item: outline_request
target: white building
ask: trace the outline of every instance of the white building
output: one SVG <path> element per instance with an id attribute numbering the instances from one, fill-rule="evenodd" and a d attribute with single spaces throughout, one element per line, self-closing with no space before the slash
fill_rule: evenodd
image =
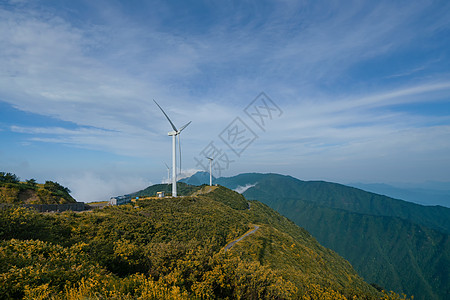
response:
<path id="1" fill-rule="evenodd" d="M 131 196 L 129 195 L 125 195 L 123 196 L 111 197 L 110 200 L 109 205 L 121 205 L 129 203 L 131 203 Z"/>

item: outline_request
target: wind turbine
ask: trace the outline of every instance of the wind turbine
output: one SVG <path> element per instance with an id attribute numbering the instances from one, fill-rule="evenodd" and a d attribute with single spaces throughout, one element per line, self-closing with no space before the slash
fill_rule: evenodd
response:
<path id="1" fill-rule="evenodd" d="M 169 122 L 173 130 L 168 133 L 169 136 L 172 136 L 172 197 L 177 197 L 177 189 L 176 184 L 177 180 L 176 167 L 176 138 L 178 135 L 178 141 L 180 156 L 180 169 L 181 167 L 181 148 L 179 134 L 180 136 L 181 131 L 185 129 L 191 122 L 191 121 L 186 124 L 183 126 L 178 130 L 168 116 L 161 107 L 155 100 L 153 100 L 157 106 L 158 106 Z"/>
<path id="2" fill-rule="evenodd" d="M 212 186 L 212 162 L 214 159 L 215 158 L 205 157 L 209 160 L 210 166 L 210 173 L 209 171 L 210 175 L 210 186 Z"/>
<path id="3" fill-rule="evenodd" d="M 168 174 L 168 184 L 170 184 L 170 167 L 165 163 L 164 163 L 167 168 Z"/>

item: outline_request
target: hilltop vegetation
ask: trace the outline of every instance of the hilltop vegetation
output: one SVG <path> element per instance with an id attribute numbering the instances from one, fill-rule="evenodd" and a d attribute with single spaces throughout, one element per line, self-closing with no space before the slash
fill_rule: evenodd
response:
<path id="1" fill-rule="evenodd" d="M 151 197 L 156 196 L 157 191 L 158 192 L 164 192 L 166 196 L 171 196 L 172 194 L 172 184 L 156 184 L 134 193 L 130 194 L 133 197 Z M 183 182 L 177 182 L 177 194 L 181 196 L 186 196 L 190 195 L 201 188 L 202 187 L 190 185 Z"/>
<path id="2" fill-rule="evenodd" d="M 24 182 L 20 182 L 20 180 L 15 174 L 0 172 L 0 203 L 15 204 L 58 204 L 73 203 L 77 201 L 70 195 L 70 190 L 56 182 L 51 181 L 47 181 L 43 184 L 38 184 L 33 178 Z"/>
<path id="3" fill-rule="evenodd" d="M 348 263 L 332 251 L 323 247 L 305 231 L 263 204 L 252 200 L 250 210 L 244 197 L 220 186 L 211 192 L 193 197 L 154 199 L 139 201 L 134 205 L 110 207 L 82 213 L 40 214 L 27 209 L 10 207 L 0 211 L 0 298 L 13 299 L 102 299 L 106 298 L 123 299 L 354 299 L 401 299 L 398 295 L 383 295 L 362 280 Z M 225 245 L 253 228 L 253 224 L 260 226 L 259 230 L 238 243 L 229 252 L 222 251 Z"/>
<path id="4" fill-rule="evenodd" d="M 293 221 L 298 225 L 307 229 L 321 244 L 334 250 L 348 260 L 367 281 L 381 287 L 415 296 L 415 299 L 448 299 L 450 295 L 450 253 L 450 209 L 443 207 L 427 207 L 367 192 L 338 184 L 318 181 L 306 182 L 291 177 L 274 174 L 253 174 L 240 174 L 230 178 L 219 178 L 215 181 L 230 188 L 252 185 L 242 194 L 248 199 L 258 200 L 268 205 Z"/>

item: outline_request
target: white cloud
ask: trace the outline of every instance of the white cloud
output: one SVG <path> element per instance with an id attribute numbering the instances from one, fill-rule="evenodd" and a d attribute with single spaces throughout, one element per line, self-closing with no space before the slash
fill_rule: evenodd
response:
<path id="1" fill-rule="evenodd" d="M 255 184 L 248 184 L 244 186 L 239 186 L 234 189 L 234 191 L 235 191 L 241 194 L 243 193 L 250 188 L 256 186 L 257 183 L 253 183 Z"/>
<path id="2" fill-rule="evenodd" d="M 142 178 L 130 176 L 130 173 L 124 176 L 119 173 L 104 174 L 91 172 L 84 172 L 86 173 L 77 174 L 67 178 L 64 180 L 63 185 L 67 186 L 72 190 L 72 195 L 77 201 L 82 202 L 104 201 L 110 199 L 110 197 L 132 193 L 145 188 L 152 184 Z"/>
<path id="3" fill-rule="evenodd" d="M 101 150 L 126 156 L 131 156 L 146 157 L 152 154 L 152 150 L 159 149 L 167 146 L 167 143 L 159 139 L 155 139 L 155 135 L 138 129 L 133 132 L 120 132 L 95 128 L 89 128 L 81 127 L 73 129 L 69 129 L 60 127 L 33 127 L 11 126 L 11 131 L 29 135 L 29 141 L 33 142 L 56 143 L 70 145 L 72 146 L 96 150 Z"/>

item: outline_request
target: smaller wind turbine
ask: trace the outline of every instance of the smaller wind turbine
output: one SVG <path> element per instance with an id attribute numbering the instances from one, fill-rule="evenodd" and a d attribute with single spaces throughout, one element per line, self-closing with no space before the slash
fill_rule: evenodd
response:
<path id="1" fill-rule="evenodd" d="M 170 184 L 170 167 L 165 163 L 164 163 L 167 168 L 168 174 L 167 181 L 168 179 L 167 183 Z"/>
<path id="2" fill-rule="evenodd" d="M 209 160 L 210 166 L 210 173 L 209 171 L 210 175 L 210 186 L 212 186 L 212 162 L 214 159 L 215 158 L 205 157 Z"/>
<path id="3" fill-rule="evenodd" d="M 176 128 L 176 127 L 165 112 L 158 103 L 154 100 L 153 100 L 155 103 L 160 109 L 169 122 L 173 130 L 168 133 L 169 136 L 172 136 L 172 197 L 177 197 L 177 173 L 176 168 L 177 170 L 176 163 L 176 138 L 178 135 L 178 143 L 180 155 L 180 163 L 181 161 L 181 151 L 180 138 L 180 134 L 191 122 L 191 121 L 186 124 L 179 129 Z M 181 170 L 181 165 L 180 168 Z"/>

